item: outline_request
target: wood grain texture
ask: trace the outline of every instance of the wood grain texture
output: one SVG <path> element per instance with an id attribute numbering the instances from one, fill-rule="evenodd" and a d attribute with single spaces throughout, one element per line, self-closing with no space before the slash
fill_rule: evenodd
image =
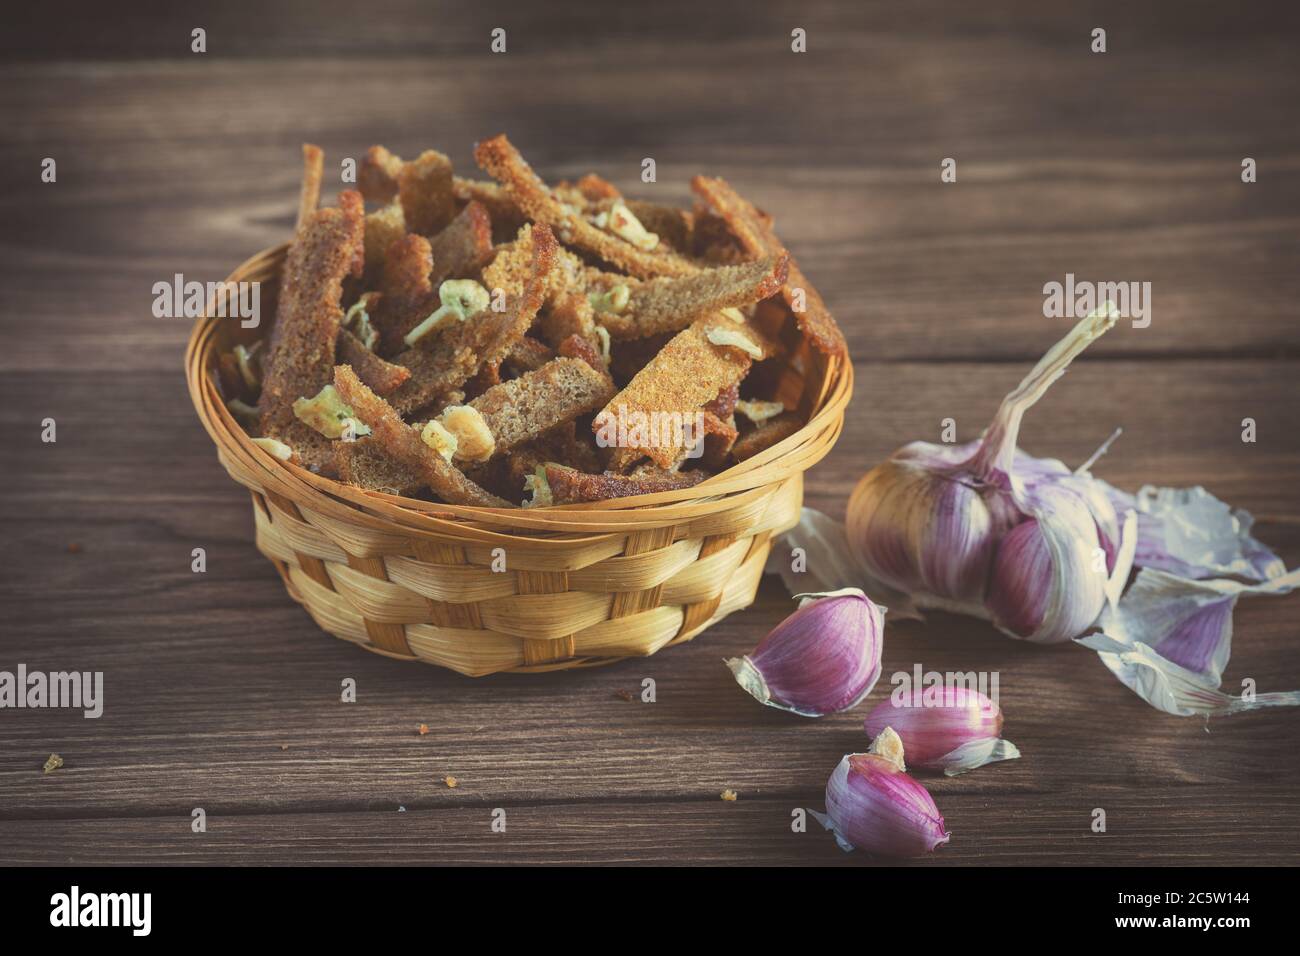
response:
<path id="1" fill-rule="evenodd" d="M 0 240 L 0 309 L 8 336 L 0 357 L 0 443 L 5 450 L 0 587 L 0 668 L 104 670 L 107 704 L 99 721 L 59 711 L 0 711 L 0 863 L 861 863 L 821 833 L 790 833 L 791 809 L 820 806 L 823 783 L 842 753 L 861 748 L 866 709 L 813 722 L 761 708 L 736 689 L 720 659 L 747 651 L 792 605 L 770 578 L 756 603 L 686 646 L 594 671 L 476 680 L 367 655 L 316 630 L 254 548 L 248 495 L 228 480 L 188 403 L 179 361 L 188 323 L 150 317 L 151 285 L 174 274 L 217 280 L 250 253 L 285 238 L 295 211 L 298 143 L 320 142 L 331 166 L 378 140 L 405 154 L 436 144 L 466 169 L 473 140 L 504 129 L 551 179 L 595 169 L 640 195 L 684 201 L 691 173 L 720 172 L 769 210 L 845 327 L 856 363 L 857 389 L 838 448 L 808 476 L 806 502 L 838 517 L 859 474 L 906 440 L 937 440 L 941 419 L 954 416 L 963 439 L 979 433 L 1005 392 L 1066 324 L 1042 318 L 1042 283 L 1064 276 L 1154 282 L 1153 326 L 1114 328 L 1027 417 L 1023 445 L 1077 464 L 1119 424 L 1126 432 L 1097 470 L 1118 486 L 1201 484 L 1258 517 L 1258 536 L 1300 563 L 1300 324 L 1296 324 L 1300 76 L 1292 65 L 1298 15 L 1281 5 L 1232 14 L 1176 5 L 1082 4 L 1068 14 L 1026 2 L 963 6 L 811 3 L 794 15 L 776 4 L 721 8 L 666 4 L 596 22 L 576 4 L 457 13 L 414 2 L 393 4 L 388 16 L 337 3 L 276 7 L 249 30 L 247 7 L 229 3 L 193 13 L 162 4 L 128 19 L 88 5 L 67 17 L 36 6 L 0 33 L 0 107 L 11 120 L 0 148 L 0 206 L 11 226 Z M 1158 715 L 1118 684 L 1089 651 L 1018 645 L 979 622 L 939 614 L 890 626 L 884 669 L 999 670 L 1007 731 L 1026 757 L 954 780 L 926 777 L 955 837 L 934 863 L 1291 863 L 1300 860 L 1298 712 L 1275 711 L 1204 723 Z M 1243 600 L 1226 685 L 1254 676 L 1262 690 L 1300 688 L 1293 598 Z M 511 53 L 490 57 L 485 33 L 504 16 Z M 191 25 L 210 30 L 206 59 L 186 53 Z M 809 55 L 786 53 L 791 24 L 809 29 Z M 1106 25 L 1112 53 L 1087 54 L 1088 30 Z M 648 677 L 656 681 L 656 703 L 622 700 Z M 635 183 L 644 155 L 657 158 L 659 184 Z M 939 183 L 939 160 L 958 158 L 958 184 Z M 1260 182 L 1240 183 L 1241 157 L 1259 160 Z M 209 834 L 189 833 L 191 808 L 209 812 Z M 39 183 L 42 157 L 58 158 L 58 183 Z M 358 703 L 338 702 L 342 678 L 357 679 Z M 38 440 L 43 417 L 58 420 L 58 444 Z M 207 549 L 207 574 L 190 572 L 190 548 Z M 1088 830 L 1096 806 L 1108 809 L 1109 833 Z M 494 807 L 507 809 L 507 834 L 487 829 Z M 1258 443 L 1239 441 L 1244 417 L 1258 421 Z M 64 769 L 40 773 L 50 751 L 64 755 Z"/>

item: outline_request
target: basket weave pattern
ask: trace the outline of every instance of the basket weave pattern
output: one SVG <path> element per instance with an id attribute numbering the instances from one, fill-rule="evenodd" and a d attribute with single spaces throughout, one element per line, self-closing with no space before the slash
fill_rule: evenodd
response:
<path id="1" fill-rule="evenodd" d="M 291 596 L 303 605 L 321 629 L 379 654 L 440 665 L 474 677 L 508 670 L 532 672 L 598 664 L 652 653 L 695 637 L 717 620 L 752 603 L 774 536 L 798 522 L 804 470 L 828 452 L 839 432 L 853 379 L 847 360 L 806 353 L 798 385 L 809 424 L 784 442 L 694 487 L 618 501 L 542 509 L 490 509 L 419 501 L 363 491 L 279 462 L 254 444 L 225 407 L 214 384 L 215 355 L 266 330 L 243 330 L 235 319 L 202 318 L 197 322 L 185 357 L 191 397 L 229 475 L 251 491 L 258 549 L 277 567 Z M 228 282 L 257 281 L 272 293 L 286 246 L 260 252 L 234 272 Z"/>

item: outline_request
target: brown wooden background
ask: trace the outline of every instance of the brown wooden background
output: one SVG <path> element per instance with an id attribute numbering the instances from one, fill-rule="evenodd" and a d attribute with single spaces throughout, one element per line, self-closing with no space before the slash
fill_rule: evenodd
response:
<path id="1" fill-rule="evenodd" d="M 467 168 L 473 141 L 504 129 L 550 179 L 594 169 L 640 194 L 685 200 L 691 173 L 721 173 L 767 208 L 848 332 L 858 387 L 838 449 L 809 475 L 808 503 L 838 516 L 858 475 L 906 439 L 935 439 L 944 416 L 975 437 L 1005 391 L 1065 326 L 1041 317 L 1042 285 L 1071 271 L 1082 279 L 1152 281 L 1155 321 L 1144 331 L 1120 325 L 1031 413 L 1022 438 L 1032 452 L 1079 462 L 1119 423 L 1127 431 L 1098 471 L 1117 485 L 1200 483 L 1258 516 L 1260 537 L 1300 562 L 1300 355 L 1298 26 L 1295 6 L 1098 3 L 844 3 L 525 5 L 350 4 L 221 4 L 196 13 L 170 5 L 45 5 L 7 17 L 0 34 L 2 107 L 0 433 L 4 469 L 0 668 L 104 670 L 107 704 L 99 721 L 57 711 L 0 711 L 0 861 L 23 863 L 609 862 L 853 864 L 824 833 L 791 834 L 791 808 L 822 805 L 823 781 L 843 753 L 862 748 L 861 710 L 814 722 L 761 708 L 735 688 L 720 659 L 747 651 L 791 606 L 770 579 L 756 604 L 685 647 L 592 672 L 476 680 L 366 655 L 317 631 L 253 547 L 248 495 L 226 478 L 186 399 L 180 359 L 188 324 L 151 317 L 151 284 L 176 272 L 209 281 L 290 232 L 303 139 L 323 145 L 331 167 L 378 141 L 405 155 L 434 144 Z M 1204 722 L 1159 715 L 1120 686 L 1089 651 L 1021 646 L 968 619 L 891 626 L 884 668 L 1000 670 L 1007 730 L 1026 756 L 955 780 L 927 779 L 954 837 L 929 864 L 1295 863 L 1300 855 L 1300 710 Z M 1295 597 L 1248 600 L 1239 608 L 1229 686 L 1250 675 L 1265 689 L 1300 688 Z M 658 703 L 622 700 L 645 676 L 657 680 Z M 636 183 L 641 157 L 657 158 L 659 185 Z M 491 27 L 508 28 L 508 54 L 488 54 Z M 1088 52 L 1092 27 L 1107 28 L 1109 53 Z M 191 27 L 207 29 L 208 54 L 189 53 Z M 792 27 L 808 30 L 809 53 L 788 52 Z M 939 183 L 942 158 L 958 159 L 958 184 Z M 357 679 L 359 702 L 338 703 L 342 678 Z M 58 159 L 58 183 L 39 183 L 44 156 Z M 192 547 L 207 548 L 208 573 L 190 573 Z M 43 417 L 58 420 L 58 444 L 38 440 Z M 1244 156 L 1258 160 L 1259 183 L 1240 183 Z M 1242 418 L 1258 420 L 1258 444 L 1239 441 Z M 1090 833 L 1092 808 L 1108 810 L 1109 832 Z M 193 807 L 208 811 L 208 833 L 190 833 Z M 507 809 L 508 833 L 488 829 L 495 807 Z M 40 765 L 53 750 L 67 765 L 46 777 Z"/>

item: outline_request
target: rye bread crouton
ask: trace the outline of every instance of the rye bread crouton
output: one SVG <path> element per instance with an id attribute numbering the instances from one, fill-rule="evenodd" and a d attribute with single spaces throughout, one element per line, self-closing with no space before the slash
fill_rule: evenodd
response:
<path id="1" fill-rule="evenodd" d="M 614 395 L 614 386 L 608 376 L 577 358 L 558 358 L 538 369 L 492 387 L 469 404 L 483 417 L 495 441 L 495 453 L 499 454 L 525 443 L 557 426 L 602 407 Z"/>
<path id="2" fill-rule="evenodd" d="M 342 329 L 337 340 L 336 357 L 337 363 L 351 365 L 364 383 L 379 395 L 386 395 L 396 390 L 410 378 L 412 372 L 408 368 L 388 362 L 366 347 L 354 333 L 347 329 Z"/>
<path id="3" fill-rule="evenodd" d="M 738 194 L 724 179 L 697 176 L 692 179 L 692 189 L 719 216 L 724 220 L 739 244 L 751 257 L 774 256 L 786 251 L 774 230 L 771 219 Z M 790 256 L 786 281 L 781 288 L 782 296 L 794 314 L 798 326 L 808 340 L 821 352 L 828 355 L 844 355 L 847 349 L 843 335 L 820 295 L 802 272 L 794 258 Z M 803 299 L 802 310 L 796 308 L 800 294 Z"/>
<path id="4" fill-rule="evenodd" d="M 381 145 L 374 145 L 369 148 L 358 167 L 357 174 L 357 187 L 367 201 L 383 204 L 391 203 L 398 196 L 398 177 L 404 164 L 402 160 Z"/>
<path id="5" fill-rule="evenodd" d="M 600 501 L 680 489 L 694 486 L 710 476 L 704 471 L 644 473 L 637 475 L 620 475 L 609 471 L 599 475 L 587 474 L 556 464 L 546 464 L 544 468 L 552 502 L 558 505 Z"/>
<path id="6" fill-rule="evenodd" d="M 323 152 L 318 146 L 304 143 L 302 147 L 304 169 L 300 192 L 299 205 L 296 228 L 300 230 L 307 219 L 318 209 L 323 172 Z"/>
<path id="7" fill-rule="evenodd" d="M 391 396 L 392 403 L 399 412 L 405 414 L 468 382 L 484 364 L 500 364 L 532 324 L 541 305 L 554 261 L 556 241 L 545 225 L 531 226 L 532 240 L 531 274 L 521 294 L 507 298 L 505 311 L 497 312 L 490 307 L 462 322 L 456 322 L 396 356 L 394 361 L 411 369 L 413 377 Z"/>
<path id="8" fill-rule="evenodd" d="M 402 206 L 407 226 L 412 232 L 431 237 L 446 228 L 456 213 L 456 206 L 452 185 L 453 173 L 450 159 L 436 150 L 427 150 L 415 159 L 404 163 L 397 175 L 398 196 Z"/>
<path id="9" fill-rule="evenodd" d="M 336 471 L 340 480 L 366 490 L 404 497 L 417 497 L 426 485 L 417 470 L 401 464 L 385 452 L 372 437 L 368 436 L 352 441 L 334 441 L 332 445 Z"/>
<path id="10" fill-rule="evenodd" d="M 615 447 L 609 462 L 612 470 L 623 471 L 643 456 L 649 457 L 662 467 L 668 468 L 685 452 L 688 437 L 682 423 L 744 377 L 753 362 L 751 356 L 741 349 L 712 343 L 709 339 L 716 326 L 735 324 L 726 319 L 711 318 L 698 321 L 672 338 L 606 406 L 596 418 L 592 429 L 599 431 L 606 421 L 605 416 L 629 422 L 662 416 L 664 427 L 654 429 L 658 443 Z M 738 325 L 738 330 L 748 330 L 748 326 Z M 635 438 L 635 432 L 628 428 L 628 434 Z"/>
<path id="11" fill-rule="evenodd" d="M 385 255 L 379 286 L 382 297 L 370 318 L 381 336 L 378 351 L 385 356 L 391 356 L 405 349 L 404 337 L 438 306 L 436 291 L 429 278 L 434 264 L 430 241 L 423 236 L 408 232 L 391 244 Z"/>
<path id="12" fill-rule="evenodd" d="M 492 223 L 487 209 L 481 203 L 471 202 L 458 212 L 446 228 L 429 240 L 433 263 L 428 282 L 435 288 L 446 279 L 469 278 L 476 274 L 492 256 Z"/>
<path id="13" fill-rule="evenodd" d="M 391 406 L 362 383 L 349 365 L 339 365 L 334 371 L 335 388 L 361 421 L 372 428 L 372 441 L 399 465 L 418 473 L 422 481 L 443 500 L 449 503 L 495 507 L 512 507 L 508 503 L 478 486 L 422 440 L 419 432 L 405 422 Z"/>
<path id="14" fill-rule="evenodd" d="M 261 436 L 280 440 L 293 447 L 307 467 L 317 470 L 332 470 L 332 459 L 325 439 L 294 417 L 293 404 L 298 398 L 315 396 L 332 378 L 337 338 L 344 313 L 341 304 L 343 279 L 360 275 L 363 267 L 364 204 L 359 193 L 348 190 L 340 194 L 338 207 L 319 209 L 308 218 L 290 248 L 283 267 L 277 312 L 262 368 L 263 382 L 258 408 Z"/>
<path id="15" fill-rule="evenodd" d="M 730 448 L 731 456 L 737 461 L 744 461 L 754 456 L 793 435 L 802 427 L 802 419 L 795 412 L 786 412 L 763 422 L 739 437 Z"/>
<path id="16" fill-rule="evenodd" d="M 596 311 L 596 320 L 607 329 L 614 339 L 644 338 L 658 333 L 681 330 L 700 318 L 723 309 L 749 305 L 778 293 L 786 279 L 788 254 L 783 253 L 748 263 L 705 270 L 690 276 L 678 278 L 659 278 L 646 281 L 630 289 L 626 305 L 617 312 Z"/>
<path id="17" fill-rule="evenodd" d="M 550 226 L 561 240 L 589 252 L 635 276 L 687 275 L 697 271 L 698 266 L 664 245 L 652 251 L 646 251 L 619 237 L 596 226 L 555 197 L 506 137 L 502 134 L 477 144 L 475 159 L 482 168 L 505 186 L 512 198 L 524 213 L 535 221 Z"/>

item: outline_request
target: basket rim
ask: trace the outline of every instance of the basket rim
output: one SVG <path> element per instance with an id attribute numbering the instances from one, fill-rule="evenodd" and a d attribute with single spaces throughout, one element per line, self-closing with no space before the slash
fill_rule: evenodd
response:
<path id="1" fill-rule="evenodd" d="M 531 508 L 496 508 L 431 502 L 363 490 L 282 461 L 255 445 L 221 400 L 212 375 L 217 330 L 222 319 L 212 315 L 217 311 L 210 302 L 191 330 L 184 357 L 188 391 L 198 417 L 217 448 L 219 459 L 236 480 L 335 519 L 410 536 L 411 532 L 491 543 L 511 541 L 522 531 L 542 545 L 549 536 L 568 546 L 586 537 L 596 540 L 617 533 L 659 528 L 737 508 L 763 507 L 785 481 L 801 474 L 826 455 L 839 437 L 853 385 L 853 366 L 847 354 L 826 356 L 810 349 L 813 361 L 826 363 L 820 389 L 808 421 L 797 432 L 772 447 L 689 488 L 599 502 Z M 259 251 L 237 266 L 223 282 L 242 282 L 250 274 L 269 271 L 269 278 L 277 277 L 290 243 L 284 242 Z M 245 482 L 235 475 L 236 469 L 251 480 Z"/>

